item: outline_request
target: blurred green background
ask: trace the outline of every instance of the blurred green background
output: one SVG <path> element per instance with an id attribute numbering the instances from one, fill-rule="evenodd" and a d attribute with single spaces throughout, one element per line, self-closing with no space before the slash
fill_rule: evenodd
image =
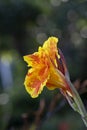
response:
<path id="1" fill-rule="evenodd" d="M 72 110 L 65 100 L 61 108 L 61 103 L 64 99 L 64 97 L 61 99 L 58 98 L 58 100 L 54 99 L 55 95 L 60 92 L 57 90 L 53 91 L 49 91 L 45 88 L 41 95 L 36 99 L 32 99 L 25 90 L 23 83 L 26 74 L 28 69 L 26 64 L 23 60 L 23 56 L 32 53 L 38 49 L 38 46 L 42 45 L 45 40 L 50 36 L 55 36 L 59 38 L 59 42 L 58 46 L 63 52 L 66 59 L 68 68 L 70 73 L 71 79 L 73 81 L 80 79 L 81 82 L 87 79 L 87 0 L 0 0 L 0 130 L 36 130 L 35 125 L 41 130 L 79 130 L 86 129 L 79 115 Z M 51 104 L 53 99 L 56 100 L 53 109 Z M 53 111 L 53 113 L 48 120 L 48 116 L 49 112 Z M 86 101 L 87 96 L 83 96 Z M 40 119 L 36 119 L 39 117 L 39 113 L 40 115 Z M 41 111 L 41 115 L 39 112 Z M 86 85 L 87 87 L 87 82 Z M 51 109 L 53 110 L 48 110 Z"/>

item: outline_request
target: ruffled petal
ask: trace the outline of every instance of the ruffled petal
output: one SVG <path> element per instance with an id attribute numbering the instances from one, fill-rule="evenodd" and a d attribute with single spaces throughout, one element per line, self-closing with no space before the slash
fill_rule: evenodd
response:
<path id="1" fill-rule="evenodd" d="M 55 54 L 58 54 L 57 46 L 58 40 L 58 38 L 54 37 L 49 37 L 47 41 L 44 42 L 43 47 L 43 48 L 45 51 L 52 59 L 55 58 Z"/>
<path id="2" fill-rule="evenodd" d="M 42 91 L 44 87 L 45 86 L 47 81 L 49 77 L 49 69 L 46 67 L 42 67 L 44 68 L 38 69 L 40 70 L 34 69 L 31 68 L 25 78 L 25 80 L 24 84 L 27 91 L 31 96 L 32 98 L 36 98 Z"/>
<path id="3" fill-rule="evenodd" d="M 45 50 L 41 47 L 39 47 L 38 52 L 36 52 L 30 55 L 27 55 L 23 57 L 24 59 L 24 61 L 26 61 L 29 67 L 30 66 L 34 68 L 39 68 L 43 65 L 45 64 L 45 65 L 49 63 L 47 55 L 45 52 Z"/>
<path id="4" fill-rule="evenodd" d="M 43 47 L 43 48 L 45 52 L 49 58 L 57 68 L 58 67 L 57 60 L 56 62 L 56 57 L 60 58 L 60 54 L 59 56 L 57 47 L 58 39 L 59 38 L 53 37 L 49 37 L 47 41 L 44 42 Z"/>
<path id="5" fill-rule="evenodd" d="M 23 57 L 24 59 L 24 61 L 26 61 L 28 65 L 29 66 L 34 67 L 38 65 L 39 63 L 40 65 L 40 58 L 38 52 L 35 53 L 31 54 L 33 55 L 27 55 Z"/>

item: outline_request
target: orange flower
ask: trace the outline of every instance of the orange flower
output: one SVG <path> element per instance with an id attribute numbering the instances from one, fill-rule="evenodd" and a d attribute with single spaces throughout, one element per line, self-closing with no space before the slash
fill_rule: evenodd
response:
<path id="1" fill-rule="evenodd" d="M 31 96 L 32 97 L 34 98 L 38 96 L 42 91 L 45 85 L 48 89 L 52 90 L 56 88 L 60 88 L 63 93 L 67 93 L 71 95 L 71 91 L 68 85 L 65 77 L 63 65 L 61 64 L 59 60 L 61 59 L 61 55 L 58 54 L 57 45 L 58 39 L 55 37 L 51 37 L 46 41 L 45 41 L 42 47 L 39 47 L 38 52 L 32 53 L 34 54 L 24 56 L 24 60 L 27 62 L 29 67 L 32 67 L 30 68 L 29 68 L 28 72 L 25 78 L 24 84 L 27 91 Z"/>

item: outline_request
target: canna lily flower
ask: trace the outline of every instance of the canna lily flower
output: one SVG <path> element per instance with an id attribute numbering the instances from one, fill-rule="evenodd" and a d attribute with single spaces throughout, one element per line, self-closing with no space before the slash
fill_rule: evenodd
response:
<path id="1" fill-rule="evenodd" d="M 24 84 L 27 91 L 30 94 L 32 98 L 36 98 L 42 91 L 45 85 L 48 89 L 52 90 L 56 88 L 59 88 L 64 95 L 67 94 L 72 97 L 72 92 L 67 82 L 65 74 L 67 70 L 66 67 L 64 59 L 62 54 L 60 50 L 58 49 L 57 48 L 58 39 L 55 37 L 49 37 L 48 40 L 45 41 L 42 47 L 39 47 L 38 52 L 36 52 L 32 54 L 24 56 L 24 61 L 26 61 L 29 67 L 28 72 L 25 78 Z"/>
<path id="2" fill-rule="evenodd" d="M 58 48 L 57 50 L 57 46 L 58 40 L 56 37 L 51 37 L 46 41 L 45 41 L 42 47 L 39 47 L 38 52 L 32 53 L 34 54 L 24 56 L 24 60 L 27 62 L 28 66 L 29 67 L 28 72 L 25 78 L 24 84 L 27 91 L 31 96 L 32 98 L 36 98 L 42 91 L 45 85 L 48 89 L 52 90 L 56 88 L 59 88 L 61 92 L 66 98 L 71 107 L 81 115 L 82 119 L 87 127 L 87 113 L 85 109 L 84 105 L 78 93 L 73 85 L 70 80 L 68 72 L 65 61 L 64 57 L 60 49 Z"/>

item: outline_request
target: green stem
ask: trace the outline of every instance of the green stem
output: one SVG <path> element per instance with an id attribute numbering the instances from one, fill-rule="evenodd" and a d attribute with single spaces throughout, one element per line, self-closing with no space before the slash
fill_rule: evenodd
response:
<path id="1" fill-rule="evenodd" d="M 67 68 L 65 59 L 60 49 L 59 50 L 59 54 L 60 54 L 63 66 L 64 67 L 65 75 L 67 82 L 68 83 L 70 88 L 71 88 L 73 95 L 72 99 L 68 93 L 65 94 L 67 95 L 65 95 L 69 103 L 73 109 L 80 113 L 81 116 L 87 128 L 87 113 L 85 109 L 84 105 L 77 91 L 71 82 L 70 79 L 69 73 Z"/>
<path id="2" fill-rule="evenodd" d="M 83 103 L 77 91 L 73 85 L 70 80 L 66 81 L 68 82 L 71 89 L 73 93 L 73 99 L 74 101 L 77 106 L 78 110 L 77 110 L 80 114 L 82 118 L 82 119 L 84 122 L 87 128 L 87 113 Z"/>

